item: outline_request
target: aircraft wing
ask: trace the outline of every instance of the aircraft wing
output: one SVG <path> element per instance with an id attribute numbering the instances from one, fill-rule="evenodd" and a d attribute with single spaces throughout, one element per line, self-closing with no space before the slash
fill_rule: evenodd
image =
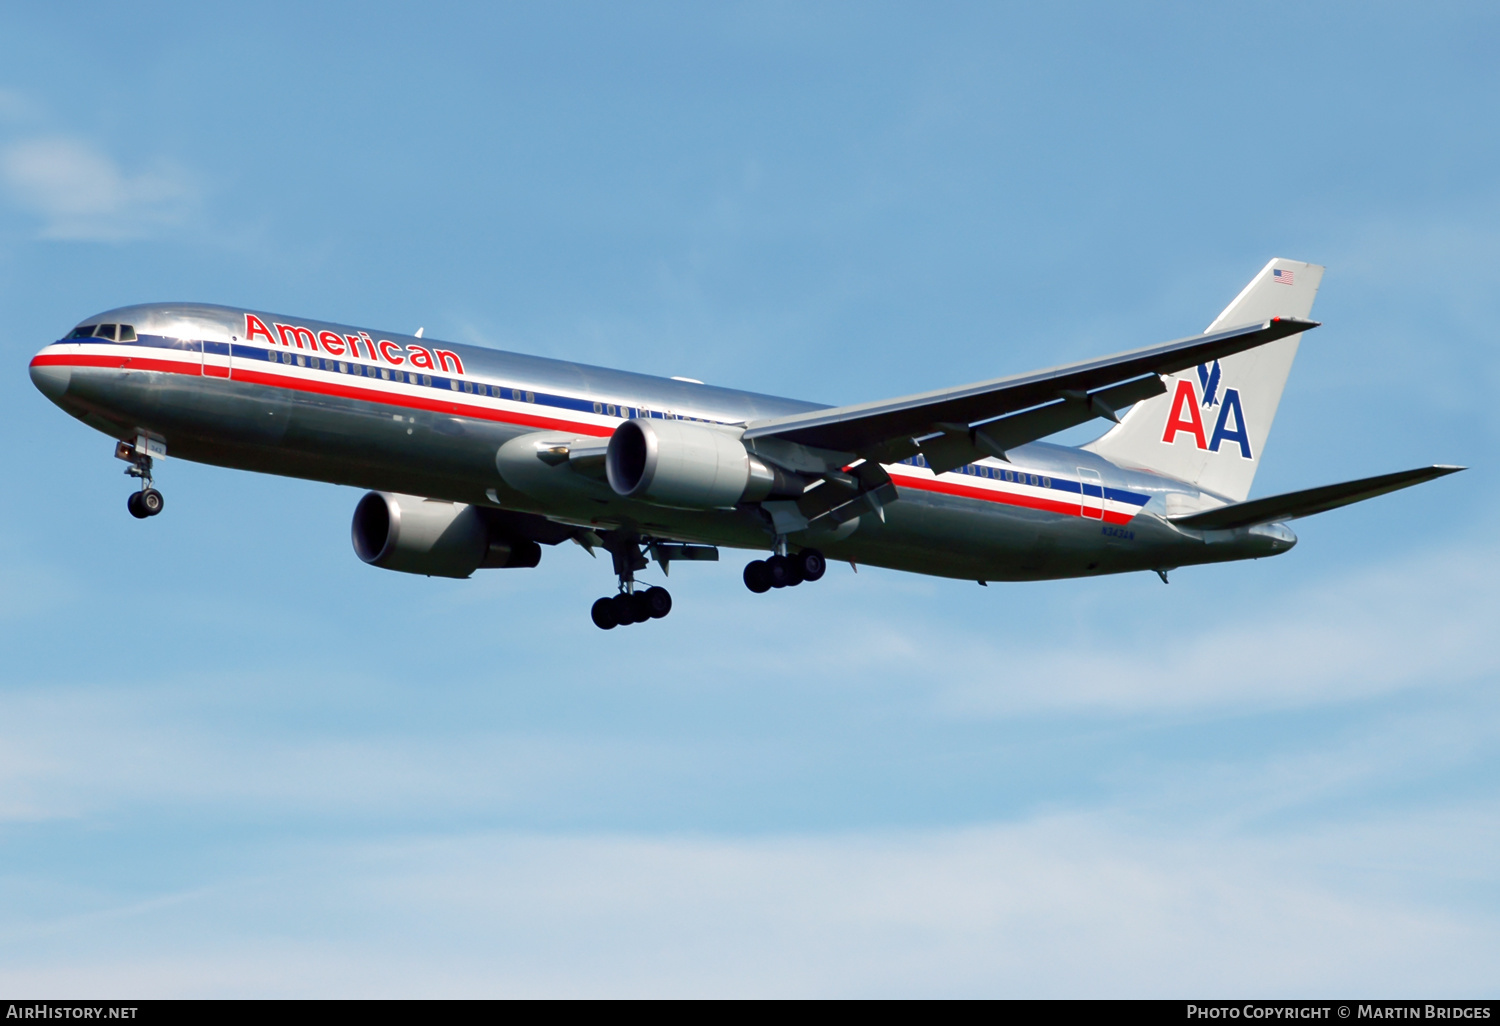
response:
<path id="1" fill-rule="evenodd" d="M 789 444 L 890 463 L 922 452 L 933 471 L 942 472 L 990 454 L 1004 459 L 1009 449 L 1097 417 L 1118 420 L 1114 410 L 1165 391 L 1161 377 L 1317 327 L 1318 322 L 1282 317 L 1056 368 L 893 399 L 803 413 L 751 423 L 742 437 L 772 459 Z"/>
<path id="2" fill-rule="evenodd" d="M 1459 466 L 1435 465 L 1289 493 L 1225 506 L 1206 511 L 1170 518 L 1175 525 L 1202 530 L 1230 529 L 1309 516 L 1421 483 L 1465 469 Z"/>

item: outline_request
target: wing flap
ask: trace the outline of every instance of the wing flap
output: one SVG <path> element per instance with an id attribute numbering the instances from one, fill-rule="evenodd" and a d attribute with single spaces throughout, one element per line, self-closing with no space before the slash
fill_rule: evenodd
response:
<path id="1" fill-rule="evenodd" d="M 1199 530 L 1225 530 L 1309 516 L 1415 485 L 1466 469 L 1458 466 L 1435 465 L 1289 493 L 1220 507 L 1208 511 L 1169 518 L 1173 524 Z"/>
<path id="2" fill-rule="evenodd" d="M 962 425 L 947 425 L 943 437 L 922 442 L 920 447 L 929 466 L 935 473 L 943 473 L 986 456 L 993 456 L 1009 461 L 1008 450 L 1099 417 L 1119 422 L 1114 410 L 1159 395 L 1167 389 L 1161 378 L 1155 374 L 1090 393 L 1073 392 L 1054 402 L 992 421 L 977 428 L 967 429 Z"/>

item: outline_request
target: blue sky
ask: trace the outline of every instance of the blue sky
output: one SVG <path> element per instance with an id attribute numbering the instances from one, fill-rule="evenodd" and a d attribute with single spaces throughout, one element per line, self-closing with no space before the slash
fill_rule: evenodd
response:
<path id="1" fill-rule="evenodd" d="M 1498 439 L 1500 15 L 1482 5 L 528 5 L 522 6 L 56 5 L 0 8 L 0 352 L 0 395 L 16 450 L 0 522 L 0 988 L 56 995 L 1495 995 L 1500 951 L 1500 612 L 1492 457 Z M 110 442 L 52 408 L 25 376 L 28 356 L 88 313 L 130 302 L 183 299 L 240 304 L 839 403 L 878 398 L 1145 345 L 1201 330 L 1271 255 L 1326 263 L 1328 272 L 1254 490 L 1260 495 L 1434 462 L 1470 464 L 1468 473 L 1297 524 L 1301 545 L 1277 560 L 1081 582 L 988 587 L 835 566 L 819 586 L 753 597 L 739 584 L 739 559 L 678 568 L 669 620 L 607 635 L 586 622 L 609 569 L 572 546 L 547 551 L 539 569 L 432 581 L 367 568 L 349 550 L 353 490 L 165 461 L 166 515 L 136 523 Z"/>

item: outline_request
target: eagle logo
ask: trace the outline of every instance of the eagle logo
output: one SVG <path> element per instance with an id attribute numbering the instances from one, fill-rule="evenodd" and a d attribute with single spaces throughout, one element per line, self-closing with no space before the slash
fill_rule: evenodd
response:
<path id="1" fill-rule="evenodd" d="M 1211 366 L 1204 364 L 1198 365 L 1197 372 L 1202 393 L 1201 405 L 1205 408 L 1211 408 L 1219 403 L 1218 391 L 1221 380 L 1221 370 L 1219 361 L 1215 360 Z"/>

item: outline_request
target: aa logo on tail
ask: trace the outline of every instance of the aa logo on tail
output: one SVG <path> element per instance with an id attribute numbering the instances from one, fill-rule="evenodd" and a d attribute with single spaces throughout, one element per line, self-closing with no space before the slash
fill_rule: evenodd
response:
<path id="1" fill-rule="evenodd" d="M 1253 458 L 1239 392 L 1236 388 L 1223 388 L 1222 399 L 1219 394 L 1223 374 L 1218 360 L 1211 365 L 1201 364 L 1197 367 L 1198 386 L 1190 379 L 1178 379 L 1162 439 L 1167 444 L 1174 444 L 1179 434 L 1188 434 L 1198 449 L 1218 452 L 1225 441 L 1237 443 L 1241 457 L 1248 460 Z M 1217 418 L 1211 436 L 1206 434 L 1201 410 L 1211 410 L 1218 406 Z"/>
<path id="2" fill-rule="evenodd" d="M 1221 380 L 1221 370 L 1219 361 L 1215 360 L 1210 370 L 1208 365 L 1200 364 L 1197 369 L 1200 384 L 1202 388 L 1202 407 L 1209 408 L 1218 405 L 1217 391 Z"/>

